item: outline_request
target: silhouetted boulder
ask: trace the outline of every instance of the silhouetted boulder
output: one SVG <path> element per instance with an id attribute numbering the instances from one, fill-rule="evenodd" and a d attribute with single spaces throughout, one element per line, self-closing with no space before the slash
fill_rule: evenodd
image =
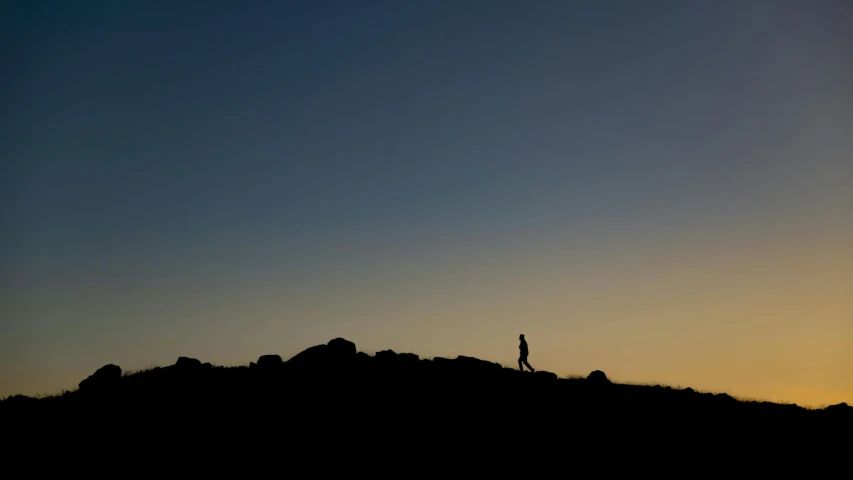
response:
<path id="1" fill-rule="evenodd" d="M 853 415 L 853 408 L 846 403 L 844 402 L 838 404 L 827 406 L 824 410 L 835 414 L 839 414 L 841 413 L 849 415 Z"/>
<path id="2" fill-rule="evenodd" d="M 282 366 L 283 362 L 280 356 L 273 354 L 263 355 L 258 359 L 256 366 L 260 368 L 277 368 Z"/>
<path id="3" fill-rule="evenodd" d="M 588 381 L 595 384 L 611 384 L 610 380 L 606 376 L 604 372 L 599 370 L 595 370 L 588 375 L 586 379 Z"/>
<path id="4" fill-rule="evenodd" d="M 373 358 L 369 355 L 364 352 L 357 352 L 354 364 L 361 366 L 369 366 L 372 362 Z"/>
<path id="5" fill-rule="evenodd" d="M 179 357 L 174 367 L 185 369 L 197 368 L 201 367 L 201 362 L 197 359 L 186 357 Z"/>
<path id="6" fill-rule="evenodd" d="M 459 355 L 455 360 L 451 361 L 453 366 L 463 368 L 489 369 L 492 370 L 502 370 L 503 366 L 497 363 L 466 356 Z"/>
<path id="7" fill-rule="evenodd" d="M 421 362 L 419 357 L 415 354 L 411 353 L 401 353 L 399 354 L 390 349 L 377 352 L 373 357 L 373 361 L 378 365 L 383 367 L 406 368 L 419 366 Z"/>
<path id="8" fill-rule="evenodd" d="M 801 409 L 801 407 L 791 404 L 781 404 L 772 402 L 762 401 L 760 402 L 755 402 L 763 407 L 762 408 L 767 412 L 782 413 L 793 413 Z"/>
<path id="9" fill-rule="evenodd" d="M 682 390 L 682 392 L 690 394 L 695 393 L 695 392 L 692 388 L 688 387 Z"/>
<path id="10" fill-rule="evenodd" d="M 355 344 L 342 338 L 336 338 L 327 343 L 310 347 L 296 355 L 287 361 L 285 365 L 289 367 L 302 368 L 323 368 L 342 367 L 347 365 L 352 366 L 355 364 L 357 353 Z"/>
<path id="11" fill-rule="evenodd" d="M 288 360 L 285 364 L 288 366 L 304 368 L 318 365 L 324 363 L 326 359 L 327 345 L 322 344 L 307 348 Z"/>
<path id="12" fill-rule="evenodd" d="M 443 368 L 449 368 L 453 366 L 453 360 L 443 357 L 432 357 L 431 363 L 434 367 Z"/>
<path id="13" fill-rule="evenodd" d="M 536 370 L 533 374 L 538 380 L 542 380 L 549 381 L 558 379 L 558 376 L 554 373 L 546 371 L 542 371 Z"/>
<path id="14" fill-rule="evenodd" d="M 112 364 L 108 364 L 100 368 L 96 372 L 79 383 L 79 389 L 85 391 L 97 390 L 111 386 L 120 380 L 122 372 L 120 367 Z"/>
<path id="15" fill-rule="evenodd" d="M 205 369 L 210 369 L 212 368 L 212 364 L 210 362 L 206 362 L 202 364 L 201 363 L 201 367 Z"/>
<path id="16" fill-rule="evenodd" d="M 357 353 L 356 346 L 353 342 L 346 340 L 342 338 L 336 338 L 329 341 L 327 345 L 330 351 L 335 355 L 342 357 L 354 357 Z"/>
<path id="17" fill-rule="evenodd" d="M 389 350 L 378 351 L 374 356 L 375 359 L 382 363 L 388 363 L 392 362 L 397 359 L 398 354 L 392 350 L 388 349 Z"/>
<path id="18" fill-rule="evenodd" d="M 397 355 L 397 362 L 402 366 L 413 366 L 419 364 L 420 360 L 419 356 L 413 353 L 402 353 Z"/>

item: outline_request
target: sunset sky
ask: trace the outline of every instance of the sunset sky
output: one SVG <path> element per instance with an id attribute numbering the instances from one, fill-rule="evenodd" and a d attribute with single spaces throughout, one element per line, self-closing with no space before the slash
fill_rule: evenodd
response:
<path id="1" fill-rule="evenodd" d="M 110 362 L 132 371 L 189 356 L 221 365 L 243 365 L 274 352 L 286 359 L 307 347 L 343 336 L 368 353 L 389 348 L 426 357 L 468 355 L 516 366 L 519 333 L 526 334 L 532 367 L 565 375 L 601 370 L 618 382 L 653 382 L 804 405 L 853 403 L 853 60 L 853 1 L 410 1 L 305 1 L 298 2 L 194 1 L 5 2 L 0 8 L 0 357 L 0 395 L 60 393 Z"/>

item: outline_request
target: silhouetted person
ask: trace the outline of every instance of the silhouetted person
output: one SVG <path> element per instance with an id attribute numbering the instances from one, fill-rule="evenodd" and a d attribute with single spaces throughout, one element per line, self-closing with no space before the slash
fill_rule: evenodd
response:
<path id="1" fill-rule="evenodd" d="M 527 361 L 528 353 L 528 346 L 523 334 L 519 336 L 520 343 L 519 347 L 520 351 L 520 356 L 518 362 L 520 371 L 523 371 L 523 367 L 522 364 L 527 366 L 527 367 L 531 372 L 535 371 L 531 365 Z"/>

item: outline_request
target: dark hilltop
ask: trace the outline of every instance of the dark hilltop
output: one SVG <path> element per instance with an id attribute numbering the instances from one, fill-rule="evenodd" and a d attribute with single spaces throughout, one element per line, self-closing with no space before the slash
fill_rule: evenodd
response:
<path id="1" fill-rule="evenodd" d="M 79 389 L 56 395 L 36 398 L 19 395 L 8 397 L 0 403 L 2 418 L 7 421 L 61 421 L 85 415 L 90 420 L 107 419 L 119 412 L 133 412 L 140 417 L 162 420 L 172 417 L 228 415 L 229 410 L 250 416 L 269 405 L 284 413 L 293 408 L 305 413 L 328 408 L 338 411 L 368 412 L 378 420 L 387 412 L 396 412 L 395 402 L 406 408 L 439 411 L 444 415 L 455 415 L 471 407 L 473 411 L 535 409 L 541 413 L 553 409 L 614 414 L 653 414 L 657 416 L 730 415 L 804 417 L 853 416 L 853 407 L 843 403 L 820 409 L 809 409 L 791 404 L 738 400 L 726 394 L 699 393 L 690 388 L 676 389 L 670 387 L 626 385 L 611 382 L 603 371 L 593 371 L 585 378 L 561 378 L 548 371 L 523 372 L 492 362 L 466 356 L 424 359 L 415 354 L 384 350 L 372 355 L 357 351 L 355 343 L 337 337 L 327 343 L 310 347 L 285 362 L 276 354 L 264 355 L 248 366 L 226 367 L 216 366 L 191 358 L 179 357 L 174 365 L 124 375 L 120 367 L 112 364 L 104 366 L 79 383 Z"/>
<path id="2" fill-rule="evenodd" d="M 665 451 L 688 464 L 765 462 L 751 453 L 756 444 L 778 456 L 784 451 L 816 447 L 813 438 L 846 438 L 853 423 L 853 407 L 843 403 L 819 409 L 759 401 L 742 401 L 729 396 L 661 386 L 641 386 L 612 383 L 602 371 L 593 371 L 585 378 L 561 378 L 548 371 L 524 372 L 472 357 L 421 359 L 418 355 L 384 350 L 372 355 L 357 351 L 355 343 L 339 338 L 311 347 L 284 362 L 278 354 L 262 355 L 248 366 L 222 367 L 181 356 L 174 365 L 125 374 L 118 365 L 106 365 L 79 383 L 79 389 L 39 398 L 16 395 L 0 401 L 0 430 L 11 447 L 22 450 L 21 456 L 4 449 L 8 459 L 28 462 L 28 453 L 51 451 L 75 459 L 101 448 L 125 451 L 167 444 L 168 457 L 150 454 L 144 465 L 161 469 L 178 461 L 197 474 L 222 472 L 220 462 L 229 459 L 246 469 L 245 458 L 260 460 L 253 464 L 260 475 L 281 461 L 317 464 L 319 458 L 337 459 L 321 468 L 348 470 L 349 461 L 366 462 L 378 455 L 395 460 L 378 466 L 389 471 L 394 465 L 457 466 L 484 472 L 504 473 L 499 447 L 510 442 L 560 455 L 588 456 L 598 470 L 605 457 L 617 456 L 640 460 Z M 135 466 L 138 463 L 102 450 L 103 461 Z M 221 458 L 209 452 L 216 446 L 223 450 Z M 496 456 L 501 461 L 485 460 L 484 455 Z"/>

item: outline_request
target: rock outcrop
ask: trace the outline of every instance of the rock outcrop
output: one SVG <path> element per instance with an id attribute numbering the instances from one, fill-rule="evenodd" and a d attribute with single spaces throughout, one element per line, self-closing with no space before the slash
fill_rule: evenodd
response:
<path id="1" fill-rule="evenodd" d="M 122 370 L 118 365 L 108 364 L 98 369 L 96 372 L 80 382 L 78 386 L 81 391 L 95 391 L 110 387 L 117 383 L 121 378 Z"/>
<path id="2" fill-rule="evenodd" d="M 311 369 L 322 368 L 320 369 L 336 368 L 354 366 L 355 360 L 357 356 L 356 346 L 353 342 L 340 338 L 336 338 L 325 344 L 317 345 L 309 348 L 301 352 L 285 362 L 285 367 L 303 369 L 307 368 Z"/>
<path id="3" fill-rule="evenodd" d="M 356 345 L 352 342 L 339 337 L 331 340 L 327 343 L 328 349 L 331 353 L 333 355 L 339 356 L 343 358 L 350 358 L 355 356 L 357 352 Z"/>
<path id="4" fill-rule="evenodd" d="M 585 379 L 591 383 L 601 385 L 609 384 L 611 383 L 603 371 L 595 370 L 589 374 Z"/>
<path id="5" fill-rule="evenodd" d="M 537 370 L 532 374 L 537 377 L 536 378 L 548 381 L 554 380 L 558 380 L 558 376 L 554 373 L 546 371 Z"/>
<path id="6" fill-rule="evenodd" d="M 503 369 L 503 366 L 498 363 L 488 361 L 466 356 L 459 355 L 453 362 L 452 366 L 456 367 L 476 369 L 487 369 L 495 371 Z"/>
<path id="7" fill-rule="evenodd" d="M 280 356 L 276 354 L 269 354 L 260 356 L 256 364 L 252 364 L 249 366 L 255 366 L 262 369 L 281 368 L 284 364 Z"/>
<path id="8" fill-rule="evenodd" d="M 185 369 L 189 369 L 200 368 L 202 364 L 199 360 L 193 358 L 185 357 L 179 357 L 177 361 L 174 366 L 178 368 Z"/>
<path id="9" fill-rule="evenodd" d="M 418 355 L 411 353 L 401 353 L 399 354 L 390 349 L 377 352 L 372 358 L 375 363 L 381 366 L 392 367 L 399 367 L 404 368 L 416 366 L 420 363 L 420 359 Z"/>
<path id="10" fill-rule="evenodd" d="M 846 402 L 843 402 L 838 404 L 827 406 L 825 409 L 825 411 L 835 414 L 842 414 L 846 415 L 853 416 L 853 406 L 849 406 Z"/>

